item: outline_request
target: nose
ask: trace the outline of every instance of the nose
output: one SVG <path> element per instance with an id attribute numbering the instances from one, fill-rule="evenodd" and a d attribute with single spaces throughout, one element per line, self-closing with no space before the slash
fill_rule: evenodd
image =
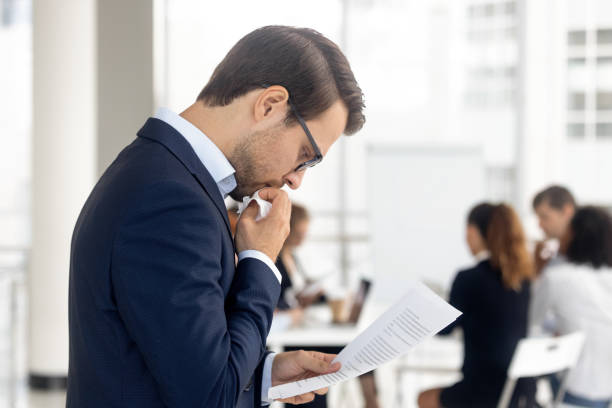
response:
<path id="1" fill-rule="evenodd" d="M 297 172 L 293 171 L 293 172 L 287 174 L 283 179 L 286 185 L 287 184 L 291 189 L 296 190 L 300 186 L 305 173 L 305 170 Z"/>

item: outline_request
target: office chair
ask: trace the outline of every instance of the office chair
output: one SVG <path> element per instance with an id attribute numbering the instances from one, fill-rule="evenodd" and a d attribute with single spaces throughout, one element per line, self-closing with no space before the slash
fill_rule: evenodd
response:
<path id="1" fill-rule="evenodd" d="M 584 333 L 579 332 L 552 338 L 524 338 L 518 343 L 508 370 L 507 379 L 498 404 L 497 408 L 505 408 L 509 406 L 516 383 L 519 378 L 540 376 L 555 373 L 564 372 L 560 388 L 552 404 L 555 408 L 562 401 L 565 393 L 565 385 L 568 373 L 575 365 L 580 355 L 585 339 Z"/>

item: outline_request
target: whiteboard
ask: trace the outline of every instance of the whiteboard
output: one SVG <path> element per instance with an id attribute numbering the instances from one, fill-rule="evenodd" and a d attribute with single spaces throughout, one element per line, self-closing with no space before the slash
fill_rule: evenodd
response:
<path id="1" fill-rule="evenodd" d="M 465 229 L 467 212 L 485 197 L 485 165 L 481 148 L 469 146 L 447 146 L 388 144 L 369 146 L 367 150 L 367 187 L 368 207 L 372 237 L 372 250 L 375 288 L 372 297 L 380 301 L 392 302 L 403 294 L 403 290 L 411 280 L 417 279 L 443 291 L 448 289 L 455 274 L 460 268 L 471 265 L 473 261 L 465 242 Z"/>

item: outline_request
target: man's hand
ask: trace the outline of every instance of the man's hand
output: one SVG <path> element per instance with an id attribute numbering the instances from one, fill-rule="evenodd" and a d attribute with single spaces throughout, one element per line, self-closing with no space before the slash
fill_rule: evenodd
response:
<path id="1" fill-rule="evenodd" d="M 274 263 L 289 233 L 290 228 L 289 224 L 291 212 L 291 203 L 286 192 L 275 188 L 266 188 L 259 191 L 259 196 L 273 205 L 266 217 L 258 221 L 255 221 L 259 211 L 257 203 L 254 199 L 241 215 L 237 225 L 235 239 L 236 247 L 239 253 L 244 250 L 257 250 L 267 255 Z"/>
<path id="2" fill-rule="evenodd" d="M 534 265 L 535 273 L 536 277 L 541 276 L 540 275 L 549 262 L 552 256 L 552 254 L 548 248 L 545 241 L 538 241 L 536 244 L 534 253 L 535 259 Z"/>
<path id="3" fill-rule="evenodd" d="M 299 303 L 300 307 L 305 308 L 309 306 L 321 297 L 324 293 L 323 289 L 321 289 L 316 293 L 312 295 L 307 295 L 297 294 L 296 296 L 297 300 Z"/>
<path id="4" fill-rule="evenodd" d="M 340 363 L 330 364 L 337 355 L 310 351 L 299 350 L 277 354 L 274 358 L 272 366 L 272 386 L 278 385 L 303 379 L 336 372 L 340 369 Z M 280 400 L 281 402 L 295 404 L 301 404 L 309 402 L 313 400 L 316 394 L 323 395 L 328 392 L 328 388 L 324 388 L 316 391 L 303 394 Z"/>

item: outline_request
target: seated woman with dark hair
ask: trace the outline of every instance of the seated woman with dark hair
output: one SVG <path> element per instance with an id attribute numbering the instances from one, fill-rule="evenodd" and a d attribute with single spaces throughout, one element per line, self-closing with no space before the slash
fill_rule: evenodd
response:
<path id="1" fill-rule="evenodd" d="M 463 379 L 450 387 L 427 390 L 418 395 L 419 408 L 496 407 L 506 380 L 506 374 L 518 341 L 527 335 L 527 325 L 530 284 L 534 272 L 532 258 L 527 249 L 523 230 L 519 220 L 512 208 L 504 204 L 494 205 L 484 202 L 470 210 L 467 221 L 466 239 L 471 252 L 478 262 L 476 266 L 458 273 L 452 285 L 449 303 L 464 313 L 455 322 L 442 331 L 442 335 L 449 334 L 457 327 L 462 328 L 464 341 L 464 360 L 462 369 Z M 523 379 L 517 382 L 511 403 L 512 407 L 535 407 L 535 380 Z"/>
<path id="2" fill-rule="evenodd" d="M 577 210 L 564 237 L 562 238 L 560 251 L 565 255 L 565 262 L 550 267 L 535 285 L 531 310 L 531 324 L 540 325 L 550 313 L 556 321 L 555 332 L 561 335 L 581 330 L 586 336 L 585 344 L 580 358 L 576 366 L 570 373 L 566 383 L 567 389 L 564 401 L 575 406 L 607 408 L 612 401 L 612 218 L 605 210 L 594 207 L 584 207 Z"/>

